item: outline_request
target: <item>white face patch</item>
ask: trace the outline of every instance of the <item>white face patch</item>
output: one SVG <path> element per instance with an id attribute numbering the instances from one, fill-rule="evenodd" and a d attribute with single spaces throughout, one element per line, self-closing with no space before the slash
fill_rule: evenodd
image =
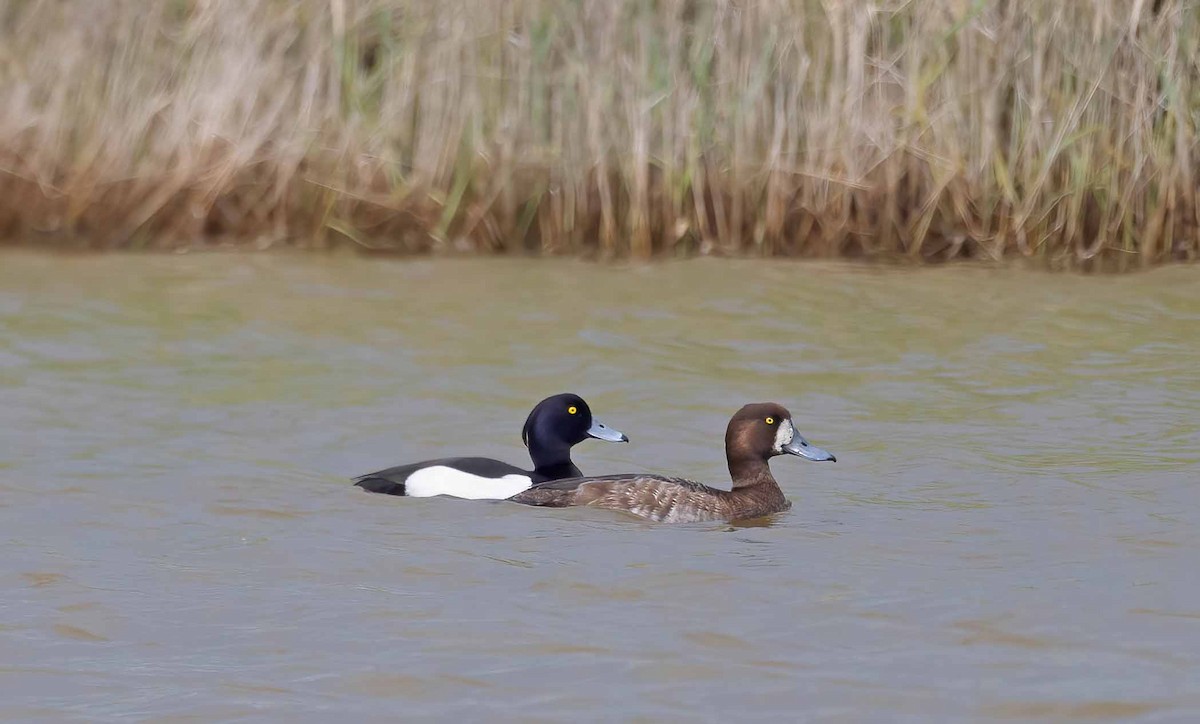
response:
<path id="1" fill-rule="evenodd" d="M 466 499 L 506 499 L 529 488 L 533 482 L 527 475 L 511 474 L 498 478 L 488 478 L 464 472 L 447 466 L 436 465 L 421 469 L 411 474 L 405 482 L 405 495 L 412 497 L 430 497 L 442 495 Z"/>
<path id="2" fill-rule="evenodd" d="M 773 448 L 776 453 L 782 454 L 782 448 L 793 440 L 795 433 L 791 419 L 784 419 L 780 421 L 776 434 Z"/>

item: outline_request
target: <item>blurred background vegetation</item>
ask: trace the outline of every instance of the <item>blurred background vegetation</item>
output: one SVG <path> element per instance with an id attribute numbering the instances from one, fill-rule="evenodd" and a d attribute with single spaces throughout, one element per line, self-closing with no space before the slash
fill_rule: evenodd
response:
<path id="1" fill-rule="evenodd" d="M 0 236 L 6 243 L 99 248 L 168 248 L 223 244 L 363 247 L 371 250 L 564 253 L 598 257 L 728 254 L 799 256 L 903 256 L 921 260 L 1035 258 L 1056 266 L 1121 268 L 1196 257 L 1200 249 L 1197 125 L 1200 121 L 1200 25 L 1195 4 L 1178 0 L 969 1 L 713 0 L 8 0 L 0 6 Z"/>

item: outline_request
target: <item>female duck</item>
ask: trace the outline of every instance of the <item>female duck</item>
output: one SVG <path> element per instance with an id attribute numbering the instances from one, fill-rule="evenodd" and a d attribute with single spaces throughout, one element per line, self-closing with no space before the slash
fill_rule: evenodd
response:
<path id="1" fill-rule="evenodd" d="M 789 454 L 815 461 L 837 461 L 834 455 L 811 445 L 795 431 L 789 411 L 775 403 L 747 404 L 732 417 L 726 432 L 726 454 L 733 490 L 725 491 L 685 479 L 643 474 L 629 474 L 569 479 L 540 483 L 510 498 L 524 504 L 553 507 L 588 506 L 624 511 L 653 521 L 682 522 L 747 519 L 786 510 L 791 507 L 769 469 L 768 460 L 776 455 Z"/>
<path id="2" fill-rule="evenodd" d="M 522 439 L 528 449 L 535 468 L 530 472 L 495 459 L 476 457 L 444 458 L 394 467 L 355 478 L 355 484 L 371 492 L 414 497 L 449 496 L 472 499 L 504 499 L 525 490 L 535 483 L 583 475 L 570 458 L 571 447 L 587 438 L 616 442 L 628 442 L 628 437 L 596 420 L 585 400 L 574 394 L 559 394 L 543 400 L 530 413 L 522 431 Z"/>

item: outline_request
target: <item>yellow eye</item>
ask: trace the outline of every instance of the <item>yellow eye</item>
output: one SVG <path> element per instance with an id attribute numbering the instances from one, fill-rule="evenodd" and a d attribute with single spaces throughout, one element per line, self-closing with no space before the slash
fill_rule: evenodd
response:
<path id="1" fill-rule="evenodd" d="M 766 417 L 765 420 L 766 424 L 771 425 L 775 422 L 773 417 Z"/>
<path id="2" fill-rule="evenodd" d="M 573 415 L 577 413 L 577 407 L 573 406 L 569 406 L 571 407 L 568 407 L 568 413 Z"/>

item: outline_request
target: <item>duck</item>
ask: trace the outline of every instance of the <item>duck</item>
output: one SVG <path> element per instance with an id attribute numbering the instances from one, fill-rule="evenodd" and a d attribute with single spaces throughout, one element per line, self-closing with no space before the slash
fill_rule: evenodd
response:
<path id="1" fill-rule="evenodd" d="M 629 442 L 628 436 L 595 418 L 588 404 L 577 394 L 563 393 L 543 399 L 531 410 L 522 430 L 522 438 L 533 463 L 533 470 L 526 470 L 499 460 L 481 457 L 449 457 L 397 466 L 354 478 L 354 484 L 370 492 L 411 497 L 430 497 L 442 495 L 458 498 L 504 500 L 540 482 L 583 476 L 571 459 L 571 448 L 586 439 L 592 438 L 610 442 Z"/>
<path id="2" fill-rule="evenodd" d="M 749 403 L 733 415 L 726 429 L 725 448 L 732 489 L 724 490 L 683 478 L 638 473 L 561 479 L 539 483 L 509 498 L 512 502 L 545 507 L 587 506 L 622 511 L 651 521 L 673 523 L 745 520 L 788 510 L 791 506 L 771 472 L 768 460 L 779 455 L 793 455 L 807 460 L 837 462 L 835 455 L 811 444 L 796 431 L 790 412 L 779 403 Z"/>

